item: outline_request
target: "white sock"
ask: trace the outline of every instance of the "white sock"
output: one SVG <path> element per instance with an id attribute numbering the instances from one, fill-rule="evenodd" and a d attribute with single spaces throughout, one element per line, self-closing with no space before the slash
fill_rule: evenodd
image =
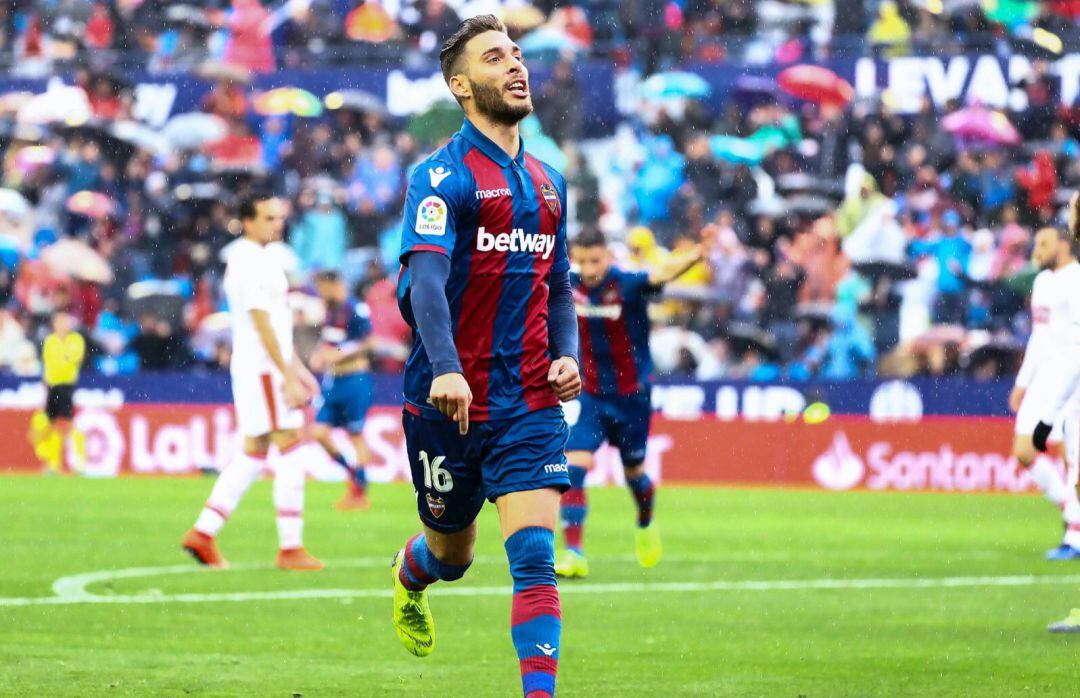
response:
<path id="1" fill-rule="evenodd" d="M 196 530 L 212 537 L 216 536 L 228 518 L 238 505 L 243 496 L 259 474 L 265 463 L 265 457 L 257 457 L 244 453 L 238 453 L 220 474 L 209 497 L 194 526 Z"/>
<path id="2" fill-rule="evenodd" d="M 273 491 L 274 504 L 277 512 L 277 525 L 281 550 L 293 549 L 302 547 L 304 492 L 307 456 L 303 444 L 298 444 L 281 454 L 277 460 Z"/>
<path id="3" fill-rule="evenodd" d="M 1047 458 L 1037 458 L 1035 462 L 1029 469 L 1029 476 L 1051 502 L 1060 507 L 1067 496 L 1068 488 L 1054 464 Z"/>
<path id="4" fill-rule="evenodd" d="M 1080 498 L 1079 500 L 1076 488 L 1069 487 L 1067 491 L 1067 495 L 1063 507 L 1063 518 L 1066 525 L 1066 532 L 1064 538 L 1064 542 L 1074 548 L 1080 549 Z"/>

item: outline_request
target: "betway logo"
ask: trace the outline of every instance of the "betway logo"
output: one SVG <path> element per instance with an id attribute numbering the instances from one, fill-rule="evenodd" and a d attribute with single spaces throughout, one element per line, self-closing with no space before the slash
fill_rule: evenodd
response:
<path id="1" fill-rule="evenodd" d="M 477 250 L 481 252 L 495 251 L 502 252 L 527 252 L 540 254 L 543 259 L 549 258 L 554 250 L 555 242 L 555 236 L 535 233 L 526 233 L 522 228 L 515 228 L 509 233 L 488 233 L 484 227 L 480 227 L 477 232 L 476 243 Z"/>
<path id="2" fill-rule="evenodd" d="M 575 303 L 575 309 L 576 313 L 579 317 L 588 318 L 598 318 L 616 320 L 621 317 L 622 309 L 621 305 L 614 304 L 608 305 L 592 305 L 585 303 Z"/>

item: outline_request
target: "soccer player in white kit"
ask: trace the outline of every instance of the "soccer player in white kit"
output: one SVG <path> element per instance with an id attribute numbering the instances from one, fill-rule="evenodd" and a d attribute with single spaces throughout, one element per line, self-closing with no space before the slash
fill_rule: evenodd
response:
<path id="1" fill-rule="evenodd" d="M 1080 559 L 1080 506 L 1075 489 L 1069 487 L 1052 461 L 1046 458 L 1038 458 L 1032 437 L 1036 426 L 1050 404 L 1061 380 L 1061 354 L 1069 348 L 1070 307 L 1080 299 L 1080 292 L 1074 284 L 1080 273 L 1071 233 L 1055 228 L 1043 228 L 1036 233 L 1032 259 L 1041 270 L 1035 279 L 1031 299 L 1032 330 L 1015 386 L 1010 396 L 1010 408 L 1016 412 L 1015 433 L 1013 454 L 1047 498 L 1061 510 L 1066 527 L 1065 539 L 1060 546 L 1048 552 L 1047 558 L 1053 560 Z M 1069 420 L 1076 420 L 1079 414 L 1077 394 L 1074 390 L 1067 404 L 1052 422 L 1051 442 L 1064 443 L 1067 463 L 1076 464 L 1079 446 L 1076 438 L 1063 439 L 1063 424 Z"/>
<path id="2" fill-rule="evenodd" d="M 1053 388 L 1048 394 L 1049 399 L 1033 432 L 1033 446 L 1040 451 L 1045 451 L 1054 421 L 1065 415 L 1064 434 L 1066 445 L 1068 472 L 1068 485 L 1075 503 L 1080 485 L 1080 461 L 1076 460 L 1080 453 L 1080 420 L 1075 413 L 1070 414 L 1067 405 L 1080 387 L 1080 267 L 1074 264 L 1068 274 L 1062 276 L 1060 291 L 1066 300 L 1067 319 L 1063 334 L 1064 341 L 1056 355 L 1058 365 L 1054 373 Z M 1048 631 L 1055 633 L 1080 633 L 1080 608 L 1074 608 L 1066 619 L 1048 625 Z M 1080 192 L 1073 195 L 1069 205 L 1069 232 L 1075 245 L 1080 243 Z M 1075 520 L 1067 524 L 1066 543 L 1076 547 L 1080 544 L 1080 521 Z M 1068 447 L 1077 444 L 1070 455 Z"/>
<path id="3" fill-rule="evenodd" d="M 258 193 L 243 200 L 238 210 L 244 237 L 235 243 L 229 255 L 224 282 L 232 325 L 233 343 L 230 371 L 238 430 L 243 437 L 243 449 L 221 473 L 193 528 L 183 538 L 182 547 L 200 563 L 220 569 L 229 566 L 217 548 L 215 537 L 264 467 L 271 444 L 278 449 L 273 492 L 280 546 L 276 564 L 284 570 L 320 570 L 323 564 L 306 552 L 302 544 L 304 489 L 306 472 L 301 435 L 304 419 L 302 409 L 318 391 L 318 384 L 294 351 L 292 313 L 287 301 L 289 284 L 283 267 L 267 246 L 280 239 L 286 215 L 285 202 L 271 195 Z"/>

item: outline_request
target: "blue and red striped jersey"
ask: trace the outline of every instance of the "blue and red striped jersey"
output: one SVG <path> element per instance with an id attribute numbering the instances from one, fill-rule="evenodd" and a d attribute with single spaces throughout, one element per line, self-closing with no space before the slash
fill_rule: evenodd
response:
<path id="1" fill-rule="evenodd" d="M 404 319 L 416 329 L 411 307 L 408 256 L 417 251 L 439 252 L 450 257 L 451 269 L 446 288 L 455 345 L 473 396 L 470 420 L 504 419 L 559 404 L 546 378 L 551 359 L 548 337 L 549 276 L 570 270 L 566 248 L 565 179 L 552 168 L 524 152 L 524 143 L 514 159 L 467 121 L 446 145 L 415 167 L 408 186 L 399 259 L 403 266 L 398 287 L 398 300 Z M 406 408 L 431 419 L 445 418 L 427 403 L 433 372 L 418 331 L 414 333 L 414 344 L 403 375 Z"/>
<path id="2" fill-rule="evenodd" d="M 349 351 L 370 334 L 372 330 L 370 319 L 370 311 L 366 303 L 358 302 L 352 298 L 347 298 L 343 303 L 331 305 L 327 304 L 326 315 L 321 335 L 322 342 L 343 350 Z"/>
<path id="3" fill-rule="evenodd" d="M 612 266 L 602 281 L 594 288 L 586 287 L 577 274 L 571 273 L 576 313 L 578 317 L 583 391 L 595 396 L 631 395 L 648 389 L 653 368 L 649 345 L 649 321 L 647 313 L 649 300 L 659 289 L 649 284 L 647 272 L 631 272 Z"/>

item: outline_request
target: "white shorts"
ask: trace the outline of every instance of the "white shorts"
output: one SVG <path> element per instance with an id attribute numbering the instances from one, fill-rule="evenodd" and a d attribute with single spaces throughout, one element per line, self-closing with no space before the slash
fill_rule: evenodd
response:
<path id="1" fill-rule="evenodd" d="M 1040 388 L 1040 381 L 1035 381 L 1027 389 L 1016 416 L 1014 434 L 1031 436 L 1043 413 L 1047 403 L 1051 398 L 1047 390 Z M 1063 438 L 1062 433 L 1063 416 L 1059 416 L 1055 421 L 1049 440 L 1050 442 L 1061 443 Z M 1069 399 L 1062 414 L 1078 414 L 1077 394 Z"/>
<path id="2" fill-rule="evenodd" d="M 238 432 L 245 437 L 256 437 L 279 431 L 302 429 L 304 423 L 304 414 L 302 410 L 290 408 L 285 402 L 282 390 L 283 379 L 277 371 L 266 372 L 236 371 L 231 373 L 233 398 L 236 414 Z"/>

